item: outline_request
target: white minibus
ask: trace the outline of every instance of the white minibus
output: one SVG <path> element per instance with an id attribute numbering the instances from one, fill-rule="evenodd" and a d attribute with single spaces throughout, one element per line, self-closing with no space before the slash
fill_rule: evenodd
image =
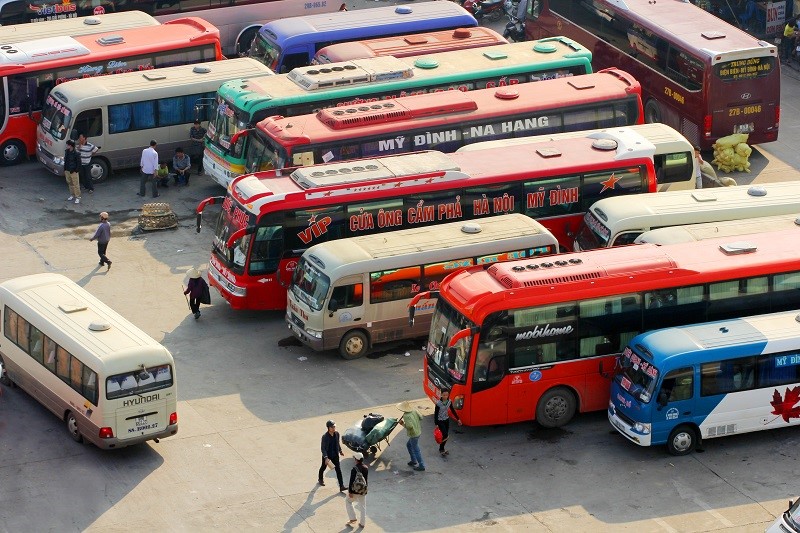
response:
<path id="1" fill-rule="evenodd" d="M 247 78 L 272 74 L 270 70 L 258 61 L 246 57 L 196 65 L 186 65 L 69 81 L 55 87 L 47 97 L 42 113 L 42 120 L 37 129 L 37 157 L 55 175 L 63 176 L 63 159 L 67 139 L 77 140 L 79 133 L 85 133 L 90 141 L 101 148 L 92 159 L 90 175 L 94 182 L 104 181 L 114 169 L 138 167 L 143 149 L 149 145 L 150 140 L 157 140 L 160 159 L 171 162 L 175 148 L 188 148 L 190 127 L 195 119 L 206 120 L 216 109 L 216 92 L 222 83 L 235 78 L 244 78 L 241 83 L 247 83 Z"/>
<path id="2" fill-rule="evenodd" d="M 645 232 L 635 239 L 635 244 L 648 243 L 661 245 L 683 243 L 725 237 L 733 237 L 773 231 L 786 230 L 800 227 L 800 217 L 796 214 L 763 217 L 729 221 L 660 228 Z"/>
<path id="3" fill-rule="evenodd" d="M 476 220 L 421 227 L 336 240 L 315 245 L 305 251 L 296 268 L 289 288 L 286 318 L 289 328 L 301 342 L 315 350 L 339 349 L 339 354 L 347 360 L 364 356 L 371 346 L 383 342 L 427 336 L 435 298 L 417 306 L 416 311 L 420 316 L 409 327 L 408 304 L 418 292 L 436 289 L 444 277 L 467 267 L 555 253 L 558 249 L 557 239 L 542 225 L 522 214 L 508 214 Z"/>
<path id="4" fill-rule="evenodd" d="M 541 142 L 545 140 L 556 140 L 578 138 L 610 139 L 619 142 L 621 137 L 628 136 L 633 131 L 655 146 L 653 161 L 656 173 L 659 192 L 679 190 L 694 189 L 696 184 L 696 161 L 691 143 L 677 131 L 663 123 L 651 123 L 621 127 L 579 131 L 519 138 L 488 141 L 470 144 L 460 148 L 456 152 L 469 151 Z"/>
<path id="5" fill-rule="evenodd" d="M 0 376 L 6 384 L 19 386 L 63 421 L 70 436 L 78 443 L 84 439 L 103 449 L 119 448 L 175 435 L 178 431 L 176 378 L 173 357 L 167 349 L 78 285 L 62 275 L 46 273 L 21 277 L 0 283 L 0 310 L 2 314 L 0 342 Z"/>
<path id="6" fill-rule="evenodd" d="M 586 213 L 576 233 L 573 250 L 577 251 L 631 244 L 644 232 L 659 228 L 683 225 L 747 219 L 757 217 L 797 214 L 800 203 L 800 181 L 790 181 L 751 186 L 737 186 L 698 190 L 676 191 L 654 194 L 644 194 L 605 198 L 594 203 Z"/>

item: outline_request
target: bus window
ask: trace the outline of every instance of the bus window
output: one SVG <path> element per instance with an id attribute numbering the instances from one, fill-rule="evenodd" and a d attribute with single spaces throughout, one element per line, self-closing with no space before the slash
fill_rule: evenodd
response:
<path id="1" fill-rule="evenodd" d="M 5 336 L 13 342 L 16 342 L 17 336 L 17 325 L 19 317 L 16 312 L 5 306 L 4 315 L 4 328 Z"/>
<path id="2" fill-rule="evenodd" d="M 66 383 L 70 383 L 70 353 L 63 348 L 59 346 L 56 353 L 56 373 L 59 378 Z"/>
<path id="3" fill-rule="evenodd" d="M 613 241 L 612 246 L 620 246 L 624 245 L 633 244 L 636 238 L 641 235 L 641 231 L 636 231 L 634 232 L 627 232 L 619 234 Z"/>
<path id="4" fill-rule="evenodd" d="M 95 137 L 103 134 L 102 119 L 102 113 L 100 109 L 91 109 L 80 113 L 76 118 L 73 130 L 83 134 L 87 137 Z"/>
<path id="5" fill-rule="evenodd" d="M 691 399 L 693 395 L 693 368 L 687 367 L 671 371 L 664 377 L 658 399 L 659 404 L 664 405 L 671 402 L 686 400 Z"/>
<path id="6" fill-rule="evenodd" d="M 43 361 L 43 341 L 44 337 L 41 331 L 37 328 L 32 325 L 30 327 L 30 354 L 37 362 L 42 363 Z"/>
<path id="7" fill-rule="evenodd" d="M 370 273 L 370 303 L 377 303 L 410 298 L 419 291 L 421 277 L 420 266 L 415 266 L 393 270 L 373 272 Z"/>
<path id="8" fill-rule="evenodd" d="M 707 396 L 723 394 L 754 388 L 755 358 L 750 357 L 706 363 L 701 366 L 701 396 Z"/>
<path id="9" fill-rule="evenodd" d="M 713 320 L 738 317 L 741 306 L 745 305 L 755 313 L 769 312 L 768 278 L 766 277 L 742 279 L 710 284 L 709 289 L 709 304 L 707 314 L 708 320 Z"/>
<path id="10" fill-rule="evenodd" d="M 249 270 L 250 274 L 269 272 L 273 272 L 277 270 L 283 248 L 283 228 L 279 226 L 262 226 L 257 229 L 252 249 Z"/>
<path id="11" fill-rule="evenodd" d="M 363 305 L 363 284 L 359 283 L 335 287 L 332 292 L 331 299 L 331 303 L 336 302 L 335 308 L 338 309 L 357 307 Z"/>
<path id="12" fill-rule="evenodd" d="M 308 65 L 310 60 L 308 52 L 303 51 L 301 52 L 289 53 L 285 54 L 283 64 L 281 67 L 281 73 L 289 72 L 295 68 Z"/>
<path id="13" fill-rule="evenodd" d="M 44 342 L 44 366 L 48 369 L 53 373 L 57 372 L 56 371 L 56 356 L 58 347 L 56 343 L 48 337 L 45 337 Z"/>
<path id="14" fill-rule="evenodd" d="M 17 321 L 17 345 L 24 351 L 28 352 L 29 348 L 29 323 L 23 318 L 19 317 Z"/>
<path id="15" fill-rule="evenodd" d="M 760 388 L 773 387 L 795 383 L 800 381 L 800 365 L 794 364 L 786 364 L 796 361 L 800 358 L 800 354 L 796 352 L 760 355 L 758 358 L 758 385 Z"/>

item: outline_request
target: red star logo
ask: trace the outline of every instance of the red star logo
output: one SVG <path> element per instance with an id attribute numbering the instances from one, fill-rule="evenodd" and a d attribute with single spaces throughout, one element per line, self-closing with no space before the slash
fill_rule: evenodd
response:
<path id="1" fill-rule="evenodd" d="M 313 225 L 316 221 L 316 214 L 314 214 L 310 216 L 308 224 L 309 226 Z"/>
<path id="2" fill-rule="evenodd" d="M 332 191 L 328 191 L 323 194 L 325 195 L 323 196 L 328 197 L 332 195 Z"/>
<path id="3" fill-rule="evenodd" d="M 600 194 L 607 190 L 613 190 L 616 184 L 621 178 L 616 177 L 614 173 L 607 179 L 607 180 L 600 182 L 603 186 L 600 192 Z"/>

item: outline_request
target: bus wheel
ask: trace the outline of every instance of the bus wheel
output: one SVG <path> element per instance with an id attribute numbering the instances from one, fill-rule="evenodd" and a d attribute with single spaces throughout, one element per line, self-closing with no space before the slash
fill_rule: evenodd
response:
<path id="1" fill-rule="evenodd" d="M 339 352 L 341 357 L 348 360 L 356 359 L 362 357 L 367 353 L 368 343 L 366 335 L 361 330 L 355 330 L 349 332 L 343 336 L 339 346 Z"/>
<path id="2" fill-rule="evenodd" d="M 0 163 L 5 166 L 15 165 L 21 163 L 27 154 L 25 147 L 21 142 L 14 140 L 10 140 L 4 143 L 0 149 L 2 156 L 0 159 Z"/>
<path id="3" fill-rule="evenodd" d="M 696 431 L 689 426 L 681 425 L 672 430 L 667 441 L 667 448 L 670 454 L 677 456 L 687 455 L 694 449 L 696 441 Z"/>
<path id="4" fill-rule="evenodd" d="M 82 436 L 79 430 L 76 417 L 72 412 L 67 412 L 65 418 L 67 430 L 70 436 L 74 441 L 79 443 L 82 442 Z"/>
<path id="5" fill-rule="evenodd" d="M 647 101 L 644 110 L 644 115 L 645 123 L 658 123 L 662 122 L 661 112 L 659 104 L 655 100 L 651 99 Z"/>
<path id="6" fill-rule="evenodd" d="M 567 388 L 559 387 L 548 391 L 540 398 L 536 412 L 536 421 L 543 427 L 548 428 L 559 427 L 564 425 L 572 419 L 576 410 L 576 400 L 573 394 Z"/>
<path id="7" fill-rule="evenodd" d="M 110 172 L 109 164 L 103 159 L 93 158 L 89 166 L 89 175 L 93 184 L 101 183 L 105 181 L 109 178 Z"/>

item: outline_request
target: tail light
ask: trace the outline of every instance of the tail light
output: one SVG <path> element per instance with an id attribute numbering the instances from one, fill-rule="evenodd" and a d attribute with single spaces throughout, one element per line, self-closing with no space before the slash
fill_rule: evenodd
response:
<path id="1" fill-rule="evenodd" d="M 169 425 L 173 425 L 177 424 L 178 416 L 177 417 L 177 412 L 174 412 L 170 414 L 169 419 Z"/>
<path id="2" fill-rule="evenodd" d="M 105 439 L 110 438 L 114 438 L 113 429 L 110 427 L 101 427 L 99 431 L 99 438 Z"/>
<path id="3" fill-rule="evenodd" d="M 704 138 L 711 138 L 712 126 L 712 115 L 705 115 L 703 119 L 703 134 Z"/>
<path id="4" fill-rule="evenodd" d="M 777 128 L 779 127 L 780 117 L 780 106 L 775 105 L 775 128 Z"/>

